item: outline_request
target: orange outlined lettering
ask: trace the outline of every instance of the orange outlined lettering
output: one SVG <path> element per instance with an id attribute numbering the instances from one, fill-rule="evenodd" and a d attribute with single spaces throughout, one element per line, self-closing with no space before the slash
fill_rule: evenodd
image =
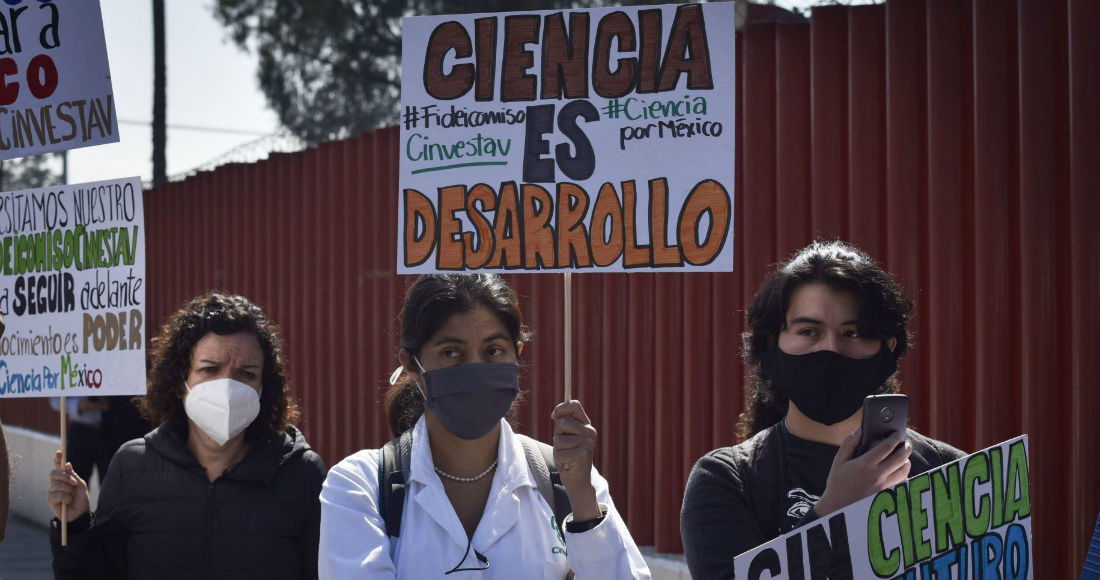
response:
<path id="1" fill-rule="evenodd" d="M 651 245 L 653 249 L 653 265 L 658 267 L 667 266 L 682 266 L 681 254 L 678 246 L 667 246 L 667 222 L 668 214 L 667 179 L 660 178 L 649 181 L 650 195 L 650 217 Z"/>
<path id="2" fill-rule="evenodd" d="M 679 242 L 684 256 L 688 263 L 697 266 L 709 264 L 719 255 L 725 243 L 731 220 L 732 202 L 726 189 L 714 180 L 704 180 L 696 185 L 686 199 L 679 218 Z M 706 240 L 699 244 L 698 239 L 698 230 L 700 219 L 703 214 L 708 214 L 711 222 Z"/>
<path id="3" fill-rule="evenodd" d="M 558 187 L 558 228 L 557 232 L 558 238 L 557 253 L 559 266 L 586 268 L 591 267 L 592 261 L 592 251 L 589 247 L 589 234 L 584 224 L 584 218 L 587 213 L 589 202 L 588 196 L 584 190 L 575 184 L 569 183 L 561 183 Z"/>
<path id="4" fill-rule="evenodd" d="M 462 233 L 465 245 L 467 268 L 472 269 L 481 269 L 488 263 L 494 251 L 495 239 L 491 225 L 482 212 L 490 212 L 495 211 L 497 204 L 497 198 L 491 187 L 485 184 L 478 184 L 469 190 L 466 203 L 467 214 L 476 231 Z M 481 210 L 476 209 L 475 204 L 480 204 Z"/>
<path id="5" fill-rule="evenodd" d="M 459 211 L 464 211 L 466 207 L 465 198 L 466 186 L 456 185 L 439 189 L 439 219 L 437 267 L 442 270 L 462 270 L 464 265 L 465 248 L 461 238 L 461 222 L 457 219 L 455 214 Z"/>
<path id="6" fill-rule="evenodd" d="M 524 247 L 524 256 L 523 263 L 525 269 L 534 270 L 552 267 L 557 263 L 555 254 L 556 246 L 554 231 L 550 226 L 554 211 L 553 199 L 545 189 L 535 184 L 523 184 L 522 189 L 523 201 Z"/>
<path id="7" fill-rule="evenodd" d="M 487 269 L 528 270 L 607 268 L 620 264 L 623 269 L 704 266 L 714 261 L 725 247 L 731 225 L 732 200 L 726 189 L 714 179 L 697 182 L 684 200 L 670 232 L 668 179 L 663 177 L 648 181 L 649 201 L 642 232 L 638 228 L 636 181 L 621 181 L 619 192 L 611 182 L 602 184 L 594 204 L 586 191 L 576 183 L 558 183 L 554 194 L 538 184 L 502 183 L 498 195 L 489 184 L 479 183 L 472 186 L 452 185 L 438 188 L 436 206 L 429 197 L 413 189 L 404 190 L 404 263 L 407 268 L 425 263 L 435 253 L 435 268 L 444 272 Z"/>
<path id="8" fill-rule="evenodd" d="M 404 262 L 406 266 L 418 266 L 429 259 L 435 246 L 436 232 L 436 223 L 434 207 L 428 197 L 414 189 L 405 189 L 404 194 L 404 220 L 405 238 L 404 242 L 405 256 Z"/>
<path id="9" fill-rule="evenodd" d="M 616 192 L 612 184 L 604 182 L 599 192 L 593 212 L 590 229 L 590 246 L 592 250 L 593 260 L 597 266 L 604 267 L 614 264 L 619 258 L 622 253 L 624 245 L 624 237 L 623 210 Z"/>

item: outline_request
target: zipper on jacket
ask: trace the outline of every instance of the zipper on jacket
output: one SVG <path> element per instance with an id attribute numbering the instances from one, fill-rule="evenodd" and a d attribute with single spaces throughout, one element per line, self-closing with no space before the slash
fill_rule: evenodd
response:
<path id="1" fill-rule="evenodd" d="M 208 483 L 208 489 L 205 514 L 206 531 L 204 543 L 204 553 L 203 566 L 205 578 L 212 578 L 213 543 L 215 500 L 215 489 L 216 481 Z"/>

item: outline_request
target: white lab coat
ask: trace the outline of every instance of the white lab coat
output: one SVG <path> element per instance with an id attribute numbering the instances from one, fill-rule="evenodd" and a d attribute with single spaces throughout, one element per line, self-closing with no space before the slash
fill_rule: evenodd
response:
<path id="1" fill-rule="evenodd" d="M 319 558 L 319 578 L 337 580 L 356 578 L 441 578 L 462 560 L 468 544 L 468 537 L 435 472 L 423 416 L 414 427 L 409 483 L 399 539 L 388 537 L 378 507 L 378 450 L 362 450 L 344 459 L 330 470 L 320 496 L 322 507 Z M 564 579 L 571 568 L 578 579 L 650 578 L 649 570 L 612 501 L 606 480 L 593 469 L 592 477 L 598 500 L 608 514 L 596 528 L 576 535 L 566 530 L 564 546 L 553 524 L 553 510 L 539 493 L 521 444 L 506 421 L 502 421 L 498 461 L 485 511 L 472 538 L 472 547 L 461 567 L 478 567 L 474 549 L 488 558 L 489 568 L 483 571 L 459 571 L 446 576 L 448 580 L 483 578 L 529 578 Z"/>

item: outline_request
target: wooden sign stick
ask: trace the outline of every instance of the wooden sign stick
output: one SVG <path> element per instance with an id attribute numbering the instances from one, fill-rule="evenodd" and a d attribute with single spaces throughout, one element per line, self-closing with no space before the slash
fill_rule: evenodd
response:
<path id="1" fill-rule="evenodd" d="M 66 397 L 60 396 L 60 428 L 61 450 L 62 455 L 61 460 L 61 467 L 63 471 L 67 460 L 67 427 L 66 404 Z M 61 546 L 67 546 L 67 522 L 66 503 L 61 503 L 61 515 L 60 519 L 61 527 Z"/>
<path id="2" fill-rule="evenodd" d="M 564 328 L 563 332 L 564 342 L 564 400 L 567 402 L 572 400 L 572 342 L 571 335 L 572 311 L 571 272 L 565 272 L 563 281 L 564 301 Z"/>

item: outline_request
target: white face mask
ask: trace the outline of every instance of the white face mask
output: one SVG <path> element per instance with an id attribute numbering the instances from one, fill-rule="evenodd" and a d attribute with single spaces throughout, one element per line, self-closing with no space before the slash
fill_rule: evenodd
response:
<path id="1" fill-rule="evenodd" d="M 188 416 L 200 429 L 220 446 L 245 430 L 257 418 L 260 408 L 259 393 L 249 385 L 230 378 L 220 378 L 201 383 L 193 388 L 184 383 L 189 392 L 184 402 L 185 410 Z"/>

